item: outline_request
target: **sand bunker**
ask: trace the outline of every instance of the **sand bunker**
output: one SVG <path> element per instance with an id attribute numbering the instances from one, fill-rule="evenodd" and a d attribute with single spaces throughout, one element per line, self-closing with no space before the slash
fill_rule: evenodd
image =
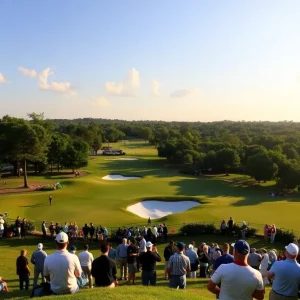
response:
<path id="1" fill-rule="evenodd" d="M 185 211 L 193 207 L 200 205 L 200 203 L 196 201 L 175 201 L 169 202 L 165 201 L 147 200 L 148 201 L 143 201 L 127 207 L 127 210 L 143 218 L 150 218 L 154 219 L 163 217 L 171 214 Z"/>
<path id="2" fill-rule="evenodd" d="M 140 159 L 137 158 L 116 158 L 112 159 L 104 159 L 108 161 L 118 160 L 131 161 L 135 161 Z"/>
<path id="3" fill-rule="evenodd" d="M 104 180 L 132 180 L 141 179 L 141 177 L 134 177 L 119 175 L 108 175 L 101 178 Z"/>

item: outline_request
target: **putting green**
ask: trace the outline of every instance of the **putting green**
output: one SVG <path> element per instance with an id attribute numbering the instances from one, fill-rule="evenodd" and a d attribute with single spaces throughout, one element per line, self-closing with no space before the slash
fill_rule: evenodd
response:
<path id="1" fill-rule="evenodd" d="M 163 221 L 174 227 L 179 226 L 184 222 L 219 221 L 223 219 L 227 219 L 231 216 L 238 222 L 245 221 L 262 230 L 263 225 L 274 223 L 279 227 L 297 230 L 298 212 L 300 208 L 300 200 L 298 194 L 287 197 L 269 197 L 268 193 L 272 188 L 272 182 L 258 186 L 240 185 L 224 181 L 234 178 L 244 178 L 239 175 L 210 177 L 181 176 L 177 170 L 163 167 L 166 161 L 157 157 L 157 151 L 153 146 L 140 142 L 131 141 L 124 144 L 118 144 L 113 146 L 120 147 L 127 153 L 126 158 L 139 158 L 135 160 L 114 160 L 115 157 L 99 156 L 89 160 L 89 166 L 85 169 L 90 175 L 76 178 L 67 178 L 60 174 L 49 178 L 29 176 L 29 181 L 34 182 L 61 182 L 65 188 L 52 192 L 54 202 L 50 207 L 48 201 L 49 192 L 33 192 L 18 194 L 0 195 L 0 212 L 9 212 L 12 219 L 19 215 L 28 219 L 38 221 L 44 220 L 58 222 L 76 222 L 81 225 L 86 222 L 92 222 L 110 227 L 134 224 L 143 224 L 146 220 L 126 211 L 126 207 L 144 198 L 153 199 L 164 198 L 187 199 L 195 198 L 204 204 L 183 212 L 164 217 Z M 109 174 L 120 174 L 124 176 L 141 176 L 144 180 L 108 181 L 100 179 Z M 7 179 L 7 186 L 12 187 L 19 179 Z"/>

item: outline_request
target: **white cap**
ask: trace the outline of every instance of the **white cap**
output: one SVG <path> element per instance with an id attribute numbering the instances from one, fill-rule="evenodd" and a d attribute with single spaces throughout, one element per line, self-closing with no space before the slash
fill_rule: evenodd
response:
<path id="1" fill-rule="evenodd" d="M 56 242 L 60 243 L 64 243 L 68 242 L 68 235 L 66 233 L 62 232 L 60 232 L 60 233 L 56 235 Z"/>
<path id="2" fill-rule="evenodd" d="M 234 248 L 235 247 L 235 243 L 232 243 L 231 246 L 232 247 Z"/>
<path id="3" fill-rule="evenodd" d="M 293 256 L 297 256 L 299 252 L 299 248 L 296 244 L 292 243 L 289 244 L 289 245 L 285 247 L 286 251 L 291 255 Z"/>
<path id="4" fill-rule="evenodd" d="M 146 248 L 150 248 L 152 245 L 153 247 L 153 245 L 150 241 L 146 243 Z"/>
<path id="5" fill-rule="evenodd" d="M 193 249 L 193 245 L 191 244 L 190 243 L 188 247 L 190 248 L 188 249 Z"/>
<path id="6" fill-rule="evenodd" d="M 37 246 L 38 249 L 41 250 L 43 249 L 43 244 L 41 243 L 40 242 Z"/>

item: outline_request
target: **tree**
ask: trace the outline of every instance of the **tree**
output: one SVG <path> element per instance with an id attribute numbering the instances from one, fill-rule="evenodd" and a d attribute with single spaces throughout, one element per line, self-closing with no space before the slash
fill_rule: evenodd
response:
<path id="1" fill-rule="evenodd" d="M 267 153 L 259 153 L 257 154 L 249 157 L 247 161 L 247 173 L 258 181 L 264 180 L 265 181 L 273 179 L 276 175 L 278 171 L 278 166 L 272 162 L 271 158 L 269 157 Z"/>
<path id="2" fill-rule="evenodd" d="M 149 142 L 147 141 L 151 140 L 153 132 L 152 133 L 152 128 L 150 127 L 143 127 L 139 128 L 139 137 L 142 138 L 145 142 Z"/>
<path id="3" fill-rule="evenodd" d="M 300 166 L 299 161 L 293 160 L 286 160 L 282 165 L 280 169 L 280 178 L 278 181 L 279 186 L 280 186 L 287 189 L 293 189 L 298 186 L 300 185 Z"/>
<path id="4" fill-rule="evenodd" d="M 235 150 L 229 148 L 225 148 L 216 152 L 216 161 L 218 165 L 225 169 L 226 173 L 226 176 L 230 175 L 228 173 L 230 168 L 238 167 L 240 164 L 240 158 L 238 154 Z"/>

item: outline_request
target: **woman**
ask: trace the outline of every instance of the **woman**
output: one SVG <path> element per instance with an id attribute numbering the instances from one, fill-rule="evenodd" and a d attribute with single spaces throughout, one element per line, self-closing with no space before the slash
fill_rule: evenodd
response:
<path id="1" fill-rule="evenodd" d="M 269 242 L 268 241 L 269 227 L 267 223 L 264 228 L 264 235 L 265 243 Z"/>
<path id="2" fill-rule="evenodd" d="M 209 259 L 210 261 L 208 254 L 208 246 L 206 245 L 204 245 L 202 249 L 202 252 L 199 253 L 200 271 L 200 278 L 205 278 L 207 277 L 207 273 L 209 264 Z"/>
<path id="3" fill-rule="evenodd" d="M 224 220 L 223 220 L 220 226 L 220 230 L 223 235 L 226 235 L 227 227 L 226 221 Z"/>
<path id="4" fill-rule="evenodd" d="M 242 240 L 246 240 L 247 225 L 245 221 L 243 221 L 241 228 Z"/>
<path id="5" fill-rule="evenodd" d="M 286 257 L 283 251 L 280 251 L 277 260 L 278 258 L 278 261 L 286 260 Z"/>
<path id="6" fill-rule="evenodd" d="M 270 264 L 269 269 L 273 264 L 273 263 L 277 261 L 277 253 L 276 249 L 271 249 L 273 250 L 270 250 L 269 254 L 269 258 Z"/>
<path id="7" fill-rule="evenodd" d="M 198 256 L 196 252 L 195 253 L 194 248 L 192 244 L 191 243 L 188 247 L 188 249 L 186 251 L 186 256 L 189 257 L 191 266 L 191 271 L 187 274 L 189 278 L 196 278 L 196 272 L 198 269 L 198 265 L 199 261 L 198 260 Z"/>
<path id="8" fill-rule="evenodd" d="M 21 238 L 25 238 L 27 233 L 26 230 L 27 232 L 27 222 L 26 218 L 23 218 L 23 220 L 21 224 Z"/>
<path id="9" fill-rule="evenodd" d="M 261 272 L 263 279 L 264 286 L 268 285 L 269 283 L 267 276 L 267 274 L 269 266 L 269 256 L 266 249 L 261 249 L 261 253 L 260 253 L 262 257 L 261 266 L 260 272 Z"/>
<path id="10" fill-rule="evenodd" d="M 274 243 L 276 232 L 276 228 L 274 223 L 271 227 L 270 232 L 271 230 L 271 243 Z"/>

